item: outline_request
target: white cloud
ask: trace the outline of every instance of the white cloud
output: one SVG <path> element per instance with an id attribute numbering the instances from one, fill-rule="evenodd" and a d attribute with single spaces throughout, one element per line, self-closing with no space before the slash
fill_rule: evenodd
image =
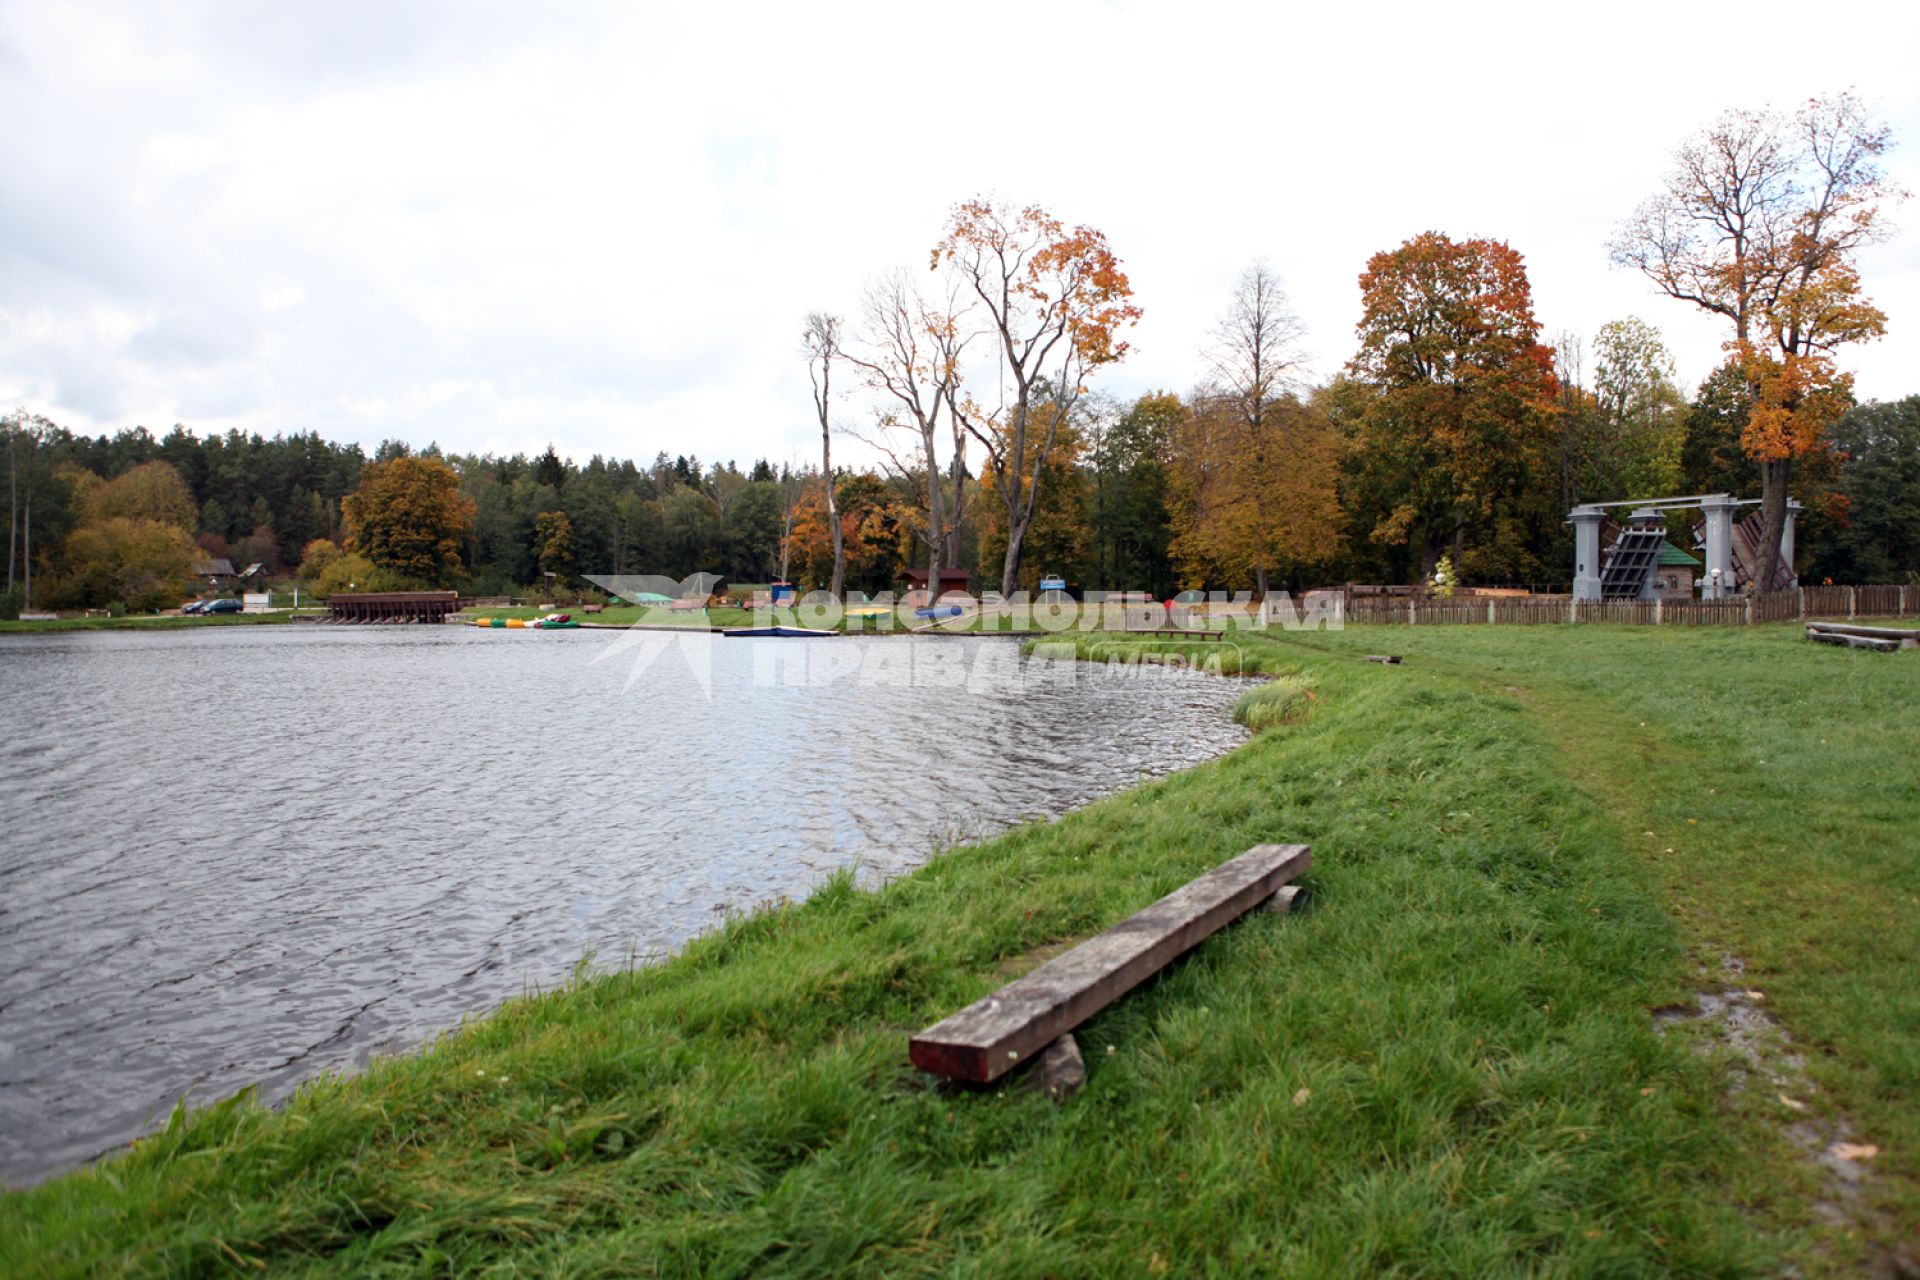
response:
<path id="1" fill-rule="evenodd" d="M 1769 97 L 1780 104 L 1853 84 L 1879 103 L 1905 140 L 1895 168 L 1920 190 L 1920 94 L 1908 66 L 1920 24 L 1908 9 L 1855 9 L 1857 29 L 1825 19 L 1840 58 L 1779 34 L 1807 29 L 1794 10 L 1690 13 L 1672 4 L 1600 11 L 1358 7 L 1301 15 L 1276 6 L 1088 3 L 564 9 L 469 5 L 161 6 L 17 2 L 0 11 L 0 95 L 19 108 L 0 140 L 0 398 L 89 428 L 310 429 L 371 444 L 389 435 L 456 448 L 734 457 L 809 457 L 816 442 L 797 333 L 807 309 L 853 310 L 863 281 L 896 264 L 922 265 L 951 201 L 988 190 L 1102 227 L 1126 262 L 1146 316 L 1110 389 L 1185 388 L 1198 370 L 1197 348 L 1242 266 L 1263 256 L 1285 276 L 1325 374 L 1348 355 L 1365 258 L 1427 228 L 1505 238 L 1527 256 L 1543 323 L 1584 333 L 1631 312 L 1663 328 L 1691 379 L 1716 362 L 1718 331 L 1605 263 L 1606 234 L 1656 182 L 1672 145 L 1723 107 Z M 1853 358 L 1863 394 L 1891 397 L 1920 391 L 1920 232 L 1909 231 L 1866 257 L 1868 289 L 1891 316 L 1891 337 Z"/>

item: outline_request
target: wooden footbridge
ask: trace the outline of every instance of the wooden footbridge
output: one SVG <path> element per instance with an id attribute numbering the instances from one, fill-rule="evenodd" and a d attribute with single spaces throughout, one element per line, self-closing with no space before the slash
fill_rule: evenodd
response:
<path id="1" fill-rule="evenodd" d="M 427 591 L 421 592 L 338 593 L 329 598 L 329 621 L 347 623 L 440 623 L 459 609 L 459 597 L 456 591 Z"/>

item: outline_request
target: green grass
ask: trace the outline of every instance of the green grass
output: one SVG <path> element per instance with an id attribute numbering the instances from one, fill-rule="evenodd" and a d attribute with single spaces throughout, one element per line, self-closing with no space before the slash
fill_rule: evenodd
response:
<path id="1" fill-rule="evenodd" d="M 153 616 L 130 615 L 119 617 L 75 617 L 46 620 L 0 620 L 0 634 L 94 630 L 164 630 L 214 626 L 278 624 L 291 621 L 291 613 L 276 612 L 259 614 L 223 614 L 208 616 L 157 615 Z M 322 611 L 302 608 L 301 613 L 318 616 Z"/>
<path id="2" fill-rule="evenodd" d="M 1920 936 L 1914 655 L 1850 653 L 1804 643 L 1793 630 L 1432 627 L 1170 645 L 1074 636 L 1075 651 L 1175 652 L 1289 680 L 1244 713 L 1267 728 L 1225 759 L 966 849 L 870 893 L 838 875 L 806 901 L 736 918 L 668 963 L 512 1003 L 421 1051 L 310 1086 L 278 1111 L 240 1102 L 183 1116 L 123 1156 L 0 1200 L 0 1273 L 26 1274 L 285 1272 L 295 1274 L 1284 1274 L 1607 1275 L 1847 1273 L 1872 1245 L 1913 1234 Z M 1033 1092 L 937 1088 L 906 1064 L 905 1036 L 1250 845 L 1279 839 L 1313 843 L 1315 908 L 1302 917 L 1251 915 L 1082 1028 L 1088 1086 L 1058 1108 Z M 1819 1187 L 1766 1109 L 1728 1100 L 1729 1062 L 1653 1025 L 1648 1012 L 1697 988 L 1721 951 L 1737 952 L 1809 1056 L 1830 1107 L 1883 1149 L 1864 1235 L 1829 1229 L 1811 1209 Z M 1384 648 L 1409 655 L 1401 668 L 1359 662 Z"/>

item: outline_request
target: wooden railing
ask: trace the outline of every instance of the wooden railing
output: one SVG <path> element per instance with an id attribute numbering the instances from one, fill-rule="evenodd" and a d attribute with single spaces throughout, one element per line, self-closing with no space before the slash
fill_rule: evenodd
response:
<path id="1" fill-rule="evenodd" d="M 1724 600 L 1576 602 L 1569 596 L 1474 598 L 1356 598 L 1346 603 L 1345 620 L 1356 623 L 1425 625 L 1463 624 L 1608 623 L 1634 625 L 1747 625 L 1803 619 L 1904 618 L 1920 614 L 1920 587 L 1881 584 L 1862 586 L 1817 586 Z"/>

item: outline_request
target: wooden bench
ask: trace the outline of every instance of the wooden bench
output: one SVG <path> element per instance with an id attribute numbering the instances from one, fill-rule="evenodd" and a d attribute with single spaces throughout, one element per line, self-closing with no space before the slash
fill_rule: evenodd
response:
<path id="1" fill-rule="evenodd" d="M 588 603 L 580 606 L 582 612 L 586 614 L 598 614 L 604 611 L 605 606 L 601 604 Z"/>
<path id="2" fill-rule="evenodd" d="M 982 1084 L 996 1080 L 1150 978 L 1175 959 L 1250 910 L 1271 899 L 1311 865 L 1309 845 L 1269 844 L 1255 847 L 1204 874 L 1145 909 L 911 1038 L 908 1053 L 915 1067 L 932 1074 Z"/>
<path id="3" fill-rule="evenodd" d="M 708 598 L 683 598 L 672 601 L 669 606 L 669 613 L 680 613 L 704 610 L 708 605 Z"/>

